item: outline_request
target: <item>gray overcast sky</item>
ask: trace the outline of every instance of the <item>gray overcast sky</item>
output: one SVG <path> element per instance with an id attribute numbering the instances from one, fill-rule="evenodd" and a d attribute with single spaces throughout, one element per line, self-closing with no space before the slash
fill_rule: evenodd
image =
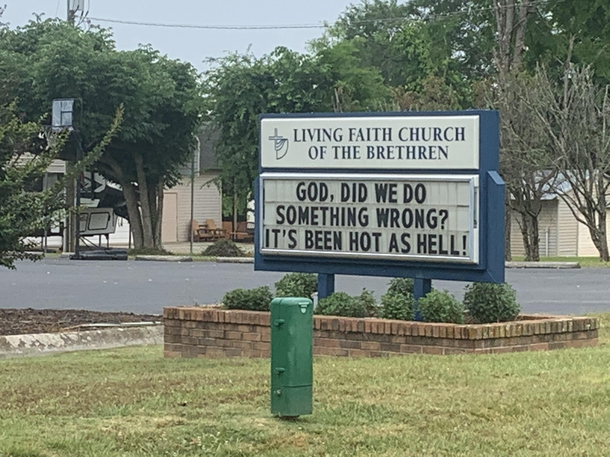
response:
<path id="1" fill-rule="evenodd" d="M 90 5 L 89 17 L 146 22 L 155 22 L 206 25 L 261 25 L 320 24 L 324 21 L 334 22 L 350 3 L 360 3 L 358 0 L 150 0 L 85 0 Z M 324 29 L 261 30 L 200 30 L 151 27 L 103 23 L 98 24 L 113 29 L 118 49 L 134 49 L 141 43 L 150 45 L 171 57 L 188 61 L 200 69 L 205 69 L 201 62 L 207 57 L 220 57 L 227 51 L 245 52 L 249 46 L 258 57 L 281 45 L 303 53 L 308 40 L 321 36 Z M 12 28 L 23 25 L 34 18 L 33 13 L 44 13 L 45 17 L 66 17 L 66 0 L 0 0 L 0 4 L 7 4 L 7 9 L 2 20 L 10 23 Z"/>

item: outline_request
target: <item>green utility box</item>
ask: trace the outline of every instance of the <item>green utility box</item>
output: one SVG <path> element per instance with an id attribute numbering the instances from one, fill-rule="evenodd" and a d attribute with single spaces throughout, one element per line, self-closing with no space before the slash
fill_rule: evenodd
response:
<path id="1" fill-rule="evenodd" d="M 313 303 L 311 299 L 286 297 L 273 299 L 270 306 L 271 312 L 271 413 L 283 417 L 295 417 L 312 413 L 313 353 Z"/>

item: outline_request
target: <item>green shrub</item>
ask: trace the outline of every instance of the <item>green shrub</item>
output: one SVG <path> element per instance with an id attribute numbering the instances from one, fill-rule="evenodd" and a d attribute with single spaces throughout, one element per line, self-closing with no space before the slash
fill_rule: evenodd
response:
<path id="1" fill-rule="evenodd" d="M 391 294 L 389 292 L 381 297 L 381 317 L 386 319 L 409 320 L 413 319 L 413 294 Z"/>
<path id="2" fill-rule="evenodd" d="M 476 323 L 489 323 L 511 321 L 517 317 L 520 311 L 520 306 L 516 300 L 516 291 L 508 284 L 473 283 L 473 284 L 466 286 L 466 291 L 464 297 L 464 304 L 469 313 L 470 319 Z"/>
<path id="3" fill-rule="evenodd" d="M 275 283 L 276 293 L 276 297 L 301 297 L 310 298 L 313 293 L 317 292 L 317 281 L 318 279 L 316 274 L 294 273 L 290 273 L 282 277 L 279 281 Z"/>
<path id="4" fill-rule="evenodd" d="M 424 322 L 464 323 L 464 307 L 462 303 L 457 300 L 454 296 L 447 291 L 433 290 L 418 300 L 418 308 L 421 313 Z"/>
<path id="5" fill-rule="evenodd" d="M 363 290 L 362 294 L 356 297 L 351 296 L 344 292 L 336 292 L 324 299 L 320 300 L 316 309 L 316 313 L 326 315 L 330 315 L 348 317 L 375 317 L 378 313 L 378 309 L 371 291 Z"/>
<path id="6" fill-rule="evenodd" d="M 269 311 L 269 307 L 270 303 L 273 299 L 273 295 L 268 285 L 248 290 L 242 289 L 236 289 L 227 293 L 223 298 L 223 305 L 229 309 L 237 309 L 257 311 Z"/>
<path id="7" fill-rule="evenodd" d="M 319 314 L 326 315 L 346 316 L 353 317 L 364 317 L 364 311 L 360 309 L 357 309 L 354 298 L 345 292 L 335 292 L 329 296 L 319 301 L 317 306 L 315 312 Z"/>
<path id="8" fill-rule="evenodd" d="M 402 295 L 407 297 L 412 296 L 414 287 L 414 280 L 411 278 L 395 278 L 390 281 L 388 290 L 387 291 L 387 295 Z"/>
<path id="9" fill-rule="evenodd" d="M 242 257 L 246 254 L 231 240 L 227 239 L 222 239 L 209 246 L 202 252 L 202 256 L 225 257 Z"/>
<path id="10" fill-rule="evenodd" d="M 363 288 L 361 295 L 357 297 L 354 297 L 358 304 L 364 311 L 364 317 L 376 317 L 380 316 L 380 309 L 375 300 L 373 293 Z"/>

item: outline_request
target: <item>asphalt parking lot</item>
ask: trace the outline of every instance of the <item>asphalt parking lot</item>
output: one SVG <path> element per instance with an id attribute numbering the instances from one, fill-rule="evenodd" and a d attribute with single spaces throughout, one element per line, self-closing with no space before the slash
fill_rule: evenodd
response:
<path id="1" fill-rule="evenodd" d="M 0 306 L 6 308 L 49 308 L 84 309 L 102 311 L 124 311 L 142 313 L 161 313 L 163 306 L 218 303 L 227 291 L 237 288 L 248 288 L 264 285 L 273 286 L 283 273 L 255 272 L 252 264 L 220 264 L 209 262 L 175 263 L 131 261 L 115 262 L 98 262 L 72 261 L 65 259 L 46 259 L 37 263 L 19 262 L 15 271 L 0 270 Z M 573 270 L 507 269 L 507 280 L 516 290 L 524 312 L 577 314 L 610 311 L 610 269 L 583 269 Z M 389 278 L 338 276 L 336 288 L 355 295 L 365 287 L 379 296 L 385 292 Z M 464 283 L 434 280 L 433 287 L 447 289 L 458 296 L 462 294 Z"/>

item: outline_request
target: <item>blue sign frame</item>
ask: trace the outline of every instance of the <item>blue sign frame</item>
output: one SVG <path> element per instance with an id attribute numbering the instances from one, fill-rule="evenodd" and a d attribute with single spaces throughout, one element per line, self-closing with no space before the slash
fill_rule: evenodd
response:
<path id="1" fill-rule="evenodd" d="M 499 116 L 497 111 L 478 110 L 452 112 L 408 112 L 342 113 L 278 114 L 262 114 L 260 120 L 267 118 L 308 118 L 418 116 L 423 117 L 458 116 L 479 116 L 479 170 L 429 170 L 417 169 L 383 170 L 383 174 L 428 174 L 479 175 L 479 263 L 475 265 L 452 263 L 438 263 L 398 260 L 326 258 L 261 254 L 260 249 L 263 210 L 258 177 L 255 184 L 255 258 L 254 269 L 260 271 L 273 271 L 315 273 L 331 276 L 336 274 L 349 275 L 416 278 L 416 287 L 427 289 L 431 279 L 499 283 L 505 282 L 504 244 L 505 210 L 505 184 L 498 173 L 499 161 Z M 337 173 L 329 169 L 262 168 L 259 155 L 259 174 L 268 171 L 287 173 Z M 371 168 L 366 170 L 340 169 L 341 173 L 369 174 L 379 173 L 380 169 Z M 328 288 L 319 295 L 326 296 L 333 288 L 326 277 L 321 279 L 320 284 Z M 424 291 L 416 291 L 417 296 L 423 295 Z"/>

